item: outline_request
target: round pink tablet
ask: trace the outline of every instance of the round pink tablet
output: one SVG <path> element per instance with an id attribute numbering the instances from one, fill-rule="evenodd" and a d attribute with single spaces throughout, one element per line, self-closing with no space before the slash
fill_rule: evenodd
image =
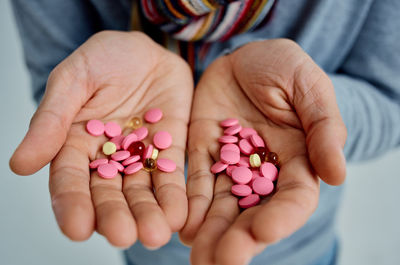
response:
<path id="1" fill-rule="evenodd" d="M 242 128 L 243 127 L 238 124 L 233 126 L 227 128 L 227 129 L 224 130 L 224 134 L 227 135 L 234 135 L 240 132 Z"/>
<path id="2" fill-rule="evenodd" d="M 159 149 L 166 149 L 170 147 L 172 143 L 172 138 L 170 134 L 168 132 L 164 131 L 159 131 L 154 135 L 153 140 L 154 145 Z"/>
<path id="3" fill-rule="evenodd" d="M 225 135 L 220 137 L 219 136 L 218 141 L 221 143 L 227 144 L 232 143 L 237 143 L 238 141 L 238 137 L 229 135 Z"/>
<path id="4" fill-rule="evenodd" d="M 272 181 L 274 181 L 276 180 L 278 175 L 278 171 L 274 164 L 268 162 L 264 162 L 260 167 L 260 171 L 263 176 L 268 179 Z"/>
<path id="5" fill-rule="evenodd" d="M 104 123 L 98 120 L 89 120 L 86 125 L 86 129 L 88 133 L 94 136 L 99 136 L 103 134 L 104 132 Z"/>
<path id="6" fill-rule="evenodd" d="M 263 177 L 263 175 L 257 170 L 252 170 L 252 180 L 253 180 L 258 177 Z"/>
<path id="7" fill-rule="evenodd" d="M 225 170 L 228 166 L 228 165 L 220 161 L 217 162 L 211 166 L 211 169 L 210 169 L 213 174 L 216 174 L 221 172 Z"/>
<path id="8" fill-rule="evenodd" d="M 124 140 L 125 136 L 121 135 L 117 135 L 119 136 L 113 137 L 114 138 L 110 139 L 110 142 L 114 143 L 116 146 L 117 150 L 121 149 L 122 145 L 122 141 Z"/>
<path id="9" fill-rule="evenodd" d="M 152 144 L 149 144 L 145 149 L 143 153 L 143 160 L 144 160 L 151 157 L 152 153 L 154 148 Z"/>
<path id="10" fill-rule="evenodd" d="M 154 108 L 149 110 L 144 114 L 144 118 L 146 122 L 151 123 L 155 123 L 161 120 L 161 119 L 163 115 L 162 110 L 158 108 Z"/>
<path id="11" fill-rule="evenodd" d="M 108 163 L 108 159 L 99 159 L 92 161 L 89 165 L 89 167 L 92 169 L 94 169 L 99 168 L 97 167 L 103 164 L 107 164 Z"/>
<path id="12" fill-rule="evenodd" d="M 241 156 L 239 162 L 238 161 L 238 166 L 250 167 L 249 157 Z"/>
<path id="13" fill-rule="evenodd" d="M 230 127 L 238 124 L 240 122 L 236 119 L 232 118 L 227 118 L 229 119 L 226 119 L 220 122 L 220 126 L 223 127 Z"/>
<path id="14" fill-rule="evenodd" d="M 250 182 L 252 178 L 252 174 L 251 170 L 246 167 L 236 167 L 232 172 L 232 180 L 237 183 L 240 184 L 246 184 Z"/>
<path id="15" fill-rule="evenodd" d="M 220 154 L 220 159 L 223 163 L 228 164 L 237 164 L 239 162 L 240 158 L 240 153 L 234 152 L 229 150 L 227 151 L 222 151 Z"/>
<path id="16" fill-rule="evenodd" d="M 143 168 L 143 164 L 141 162 L 137 162 L 135 163 L 134 163 L 130 165 L 124 169 L 124 173 L 127 175 L 133 174 L 137 172 Z"/>
<path id="17" fill-rule="evenodd" d="M 130 155 L 131 155 L 129 151 L 121 150 L 123 151 L 118 151 L 114 153 L 111 155 L 111 159 L 115 161 L 121 161 L 126 159 L 130 157 Z"/>
<path id="18" fill-rule="evenodd" d="M 121 135 L 122 131 L 120 125 L 114 122 L 111 121 L 106 123 L 104 128 L 105 132 L 105 135 L 110 138 L 112 138 Z"/>
<path id="19" fill-rule="evenodd" d="M 260 202 L 260 198 L 258 194 L 251 194 L 247 196 L 241 199 L 240 199 L 238 203 L 240 207 L 245 209 L 248 208 L 255 206 Z"/>
<path id="20" fill-rule="evenodd" d="M 243 154 L 248 155 L 252 154 L 254 150 L 254 148 L 248 139 L 243 139 L 239 141 L 239 146 L 240 150 Z"/>
<path id="21" fill-rule="evenodd" d="M 137 135 L 134 133 L 130 133 L 130 134 L 126 136 L 123 140 L 121 145 L 124 150 L 127 150 L 128 148 L 132 143 L 137 141 Z"/>
<path id="22" fill-rule="evenodd" d="M 265 147 L 265 144 L 263 139 L 257 134 L 253 134 L 252 136 L 251 134 L 249 138 L 251 142 L 254 147 Z"/>
<path id="23" fill-rule="evenodd" d="M 176 166 L 175 162 L 169 159 L 159 158 L 157 161 L 157 168 L 162 171 L 165 172 L 172 172 L 176 170 Z"/>
<path id="24" fill-rule="evenodd" d="M 123 166 L 127 166 L 132 164 L 140 160 L 140 156 L 138 155 L 134 155 L 124 160 L 122 163 Z"/>
<path id="25" fill-rule="evenodd" d="M 137 129 L 132 132 L 135 133 L 137 135 L 137 139 L 138 141 L 142 141 L 144 139 L 148 136 L 148 129 L 145 127 L 141 127 Z"/>
<path id="26" fill-rule="evenodd" d="M 250 195 L 252 192 L 252 188 L 247 185 L 240 184 L 236 184 L 231 187 L 231 191 L 233 195 L 244 197 Z"/>
<path id="27" fill-rule="evenodd" d="M 265 196 L 269 194 L 273 191 L 274 187 L 273 183 L 271 180 L 264 177 L 258 177 L 252 181 L 252 187 L 254 192 L 262 196 Z"/>
<path id="28" fill-rule="evenodd" d="M 254 134 L 257 134 L 256 130 L 255 130 L 252 128 L 241 128 L 243 129 L 239 132 L 239 136 L 244 139 L 248 138 L 249 137 Z"/>
<path id="29" fill-rule="evenodd" d="M 118 170 L 119 172 L 123 172 L 125 168 L 122 164 L 113 160 L 110 160 L 109 163 L 114 165 Z"/>
<path id="30" fill-rule="evenodd" d="M 237 152 L 235 153 L 240 153 L 240 151 L 239 147 L 235 144 L 226 144 L 222 146 L 220 150 L 220 152 L 228 151 Z"/>
<path id="31" fill-rule="evenodd" d="M 229 165 L 226 169 L 226 171 L 227 175 L 231 177 L 232 175 L 233 168 L 234 169 L 238 166 L 233 165 Z"/>
<path id="32" fill-rule="evenodd" d="M 99 176 L 106 179 L 110 179 L 115 177 L 118 173 L 118 170 L 116 166 L 112 164 L 108 163 L 107 164 L 103 164 L 98 167 L 97 170 Z"/>

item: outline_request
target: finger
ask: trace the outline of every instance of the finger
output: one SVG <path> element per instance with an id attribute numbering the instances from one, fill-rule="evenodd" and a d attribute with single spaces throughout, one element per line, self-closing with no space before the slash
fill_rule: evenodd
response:
<path id="1" fill-rule="evenodd" d="M 318 177 L 313 174 L 307 159 L 303 156 L 298 156 L 284 163 L 280 170 L 277 186 L 277 191 L 268 202 L 262 205 L 260 210 L 255 214 L 252 225 L 251 231 L 257 241 L 267 244 L 271 244 L 289 236 L 305 224 L 308 219 L 315 210 L 318 204 L 319 190 L 319 184 Z M 273 229 L 264 229 L 269 227 L 273 227 Z"/>
<path id="2" fill-rule="evenodd" d="M 122 177 L 118 174 L 114 179 L 104 179 L 98 176 L 97 172 L 93 171 L 91 175 L 91 183 L 90 181 L 92 199 L 96 214 L 96 230 L 102 235 L 114 246 L 119 247 L 126 248 L 130 246 L 136 241 L 137 237 L 136 223 L 132 215 L 123 193 L 122 192 Z"/>
<path id="3" fill-rule="evenodd" d="M 141 170 L 131 175 L 125 175 L 123 181 L 123 192 L 133 215 L 137 223 L 138 237 L 142 244 L 148 248 L 155 249 L 165 245 L 170 240 L 171 234 L 171 230 L 164 214 L 154 196 L 150 174 L 143 170 Z"/>
<path id="4" fill-rule="evenodd" d="M 32 119 L 27 133 L 10 160 L 10 168 L 16 173 L 22 175 L 27 175 L 32 174 L 40 169 L 52 160 L 56 155 L 65 141 L 67 136 L 68 131 L 74 118 L 89 95 L 85 73 L 86 73 L 84 63 L 78 55 L 74 53 L 59 65 L 56 68 L 50 75 L 44 97 Z"/>
<path id="5" fill-rule="evenodd" d="M 225 175 L 219 175 L 216 181 L 214 198 L 211 206 L 204 223 L 199 230 L 194 240 L 191 255 L 191 264 L 196 265 L 206 265 L 215 263 L 215 250 L 219 240 L 221 237 L 234 221 L 239 213 L 237 198 L 232 195 L 230 191 L 232 184 L 231 179 Z"/>
<path id="6" fill-rule="evenodd" d="M 88 239 L 93 232 L 95 227 L 95 215 L 92 203 L 89 185 L 90 180 L 89 163 L 88 154 L 83 152 L 73 144 L 71 142 L 67 142 L 60 151 L 56 157 L 52 162 L 50 168 L 50 172 L 49 187 L 53 209 L 58 225 L 63 233 L 72 240 L 79 241 Z"/>
<path id="7" fill-rule="evenodd" d="M 343 152 L 347 134 L 346 128 L 341 117 L 339 109 L 336 100 L 333 86 L 328 76 L 309 58 L 309 59 L 298 71 L 295 85 L 297 89 L 293 99 L 294 106 L 299 116 L 306 134 L 307 145 L 311 162 L 318 175 L 327 183 L 333 185 L 339 185 L 344 181 L 346 174 L 345 158 Z"/>
<path id="8" fill-rule="evenodd" d="M 213 160 L 210 156 L 210 153 L 217 154 L 218 146 L 208 145 L 211 143 L 215 143 L 216 141 L 204 136 L 204 131 L 212 132 L 212 129 L 204 129 L 207 128 L 212 128 L 216 126 L 213 121 L 199 121 L 191 124 L 189 137 L 188 168 L 187 193 L 189 206 L 188 218 L 184 227 L 180 233 L 180 237 L 183 242 L 188 245 L 191 245 L 195 237 L 198 230 L 203 222 L 212 201 L 214 191 L 215 177 L 210 170 Z M 216 133 L 220 132 L 217 128 Z"/>
<path id="9" fill-rule="evenodd" d="M 267 245 L 257 242 L 252 233 L 251 228 L 254 216 L 261 206 L 257 206 L 246 210 L 239 215 L 239 216 L 220 239 L 215 250 L 216 255 L 215 256 L 216 264 L 223 265 L 238 265 L 249 264 L 252 257 L 263 250 Z M 263 228 L 267 230 L 272 229 L 268 227 Z"/>
<path id="10" fill-rule="evenodd" d="M 186 138 L 187 132 L 187 126 L 185 122 L 177 119 L 172 119 L 164 118 L 159 123 L 155 124 L 150 127 L 150 134 L 152 138 L 157 131 L 168 131 L 172 137 L 172 146 L 167 149 L 159 151 L 158 159 L 163 158 L 169 159 L 175 162 L 177 166 L 176 170 L 170 174 L 157 169 L 151 172 L 154 188 L 154 192 L 159 205 L 163 211 L 165 215 L 172 232 L 177 232 L 182 228 L 186 221 L 188 209 L 184 171 Z"/>

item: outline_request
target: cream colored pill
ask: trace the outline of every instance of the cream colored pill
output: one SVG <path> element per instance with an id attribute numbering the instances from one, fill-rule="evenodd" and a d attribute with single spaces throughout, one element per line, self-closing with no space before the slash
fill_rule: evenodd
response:
<path id="1" fill-rule="evenodd" d="M 106 155 L 111 155 L 116 152 L 117 148 L 115 144 L 113 142 L 107 141 L 109 142 L 104 143 L 102 149 L 103 153 Z"/>
<path id="2" fill-rule="evenodd" d="M 159 150 L 158 149 L 154 147 L 152 152 L 151 157 L 153 160 L 157 160 L 159 154 Z"/>
<path id="3" fill-rule="evenodd" d="M 261 165 L 261 159 L 259 155 L 255 153 L 256 154 L 251 154 L 249 160 L 251 167 L 255 168 L 256 167 L 260 167 Z"/>

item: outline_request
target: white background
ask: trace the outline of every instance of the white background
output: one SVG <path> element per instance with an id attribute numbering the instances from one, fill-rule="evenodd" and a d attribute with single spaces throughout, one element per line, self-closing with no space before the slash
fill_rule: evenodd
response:
<path id="1" fill-rule="evenodd" d="M 31 116 L 35 108 L 31 98 L 29 78 L 24 65 L 21 46 L 8 0 L 0 0 L 0 84 L 1 88 L 0 109 L 0 173 L 0 265 L 69 265 L 73 264 L 120 265 L 122 261 L 119 250 L 112 247 L 99 235 L 94 235 L 89 241 L 82 243 L 74 243 L 65 238 L 58 229 L 51 210 L 48 191 L 48 168 L 44 169 L 32 176 L 24 177 L 16 176 L 9 170 L 8 159 L 26 131 Z M 400 150 L 395 150 L 376 161 L 369 161 L 361 165 L 350 165 L 346 182 L 346 189 L 339 218 L 338 227 L 341 243 L 340 265 L 391 265 L 400 264 L 400 192 Z"/>

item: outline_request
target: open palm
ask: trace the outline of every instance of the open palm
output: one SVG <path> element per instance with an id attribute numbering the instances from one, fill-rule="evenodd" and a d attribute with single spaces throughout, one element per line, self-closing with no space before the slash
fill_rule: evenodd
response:
<path id="1" fill-rule="evenodd" d="M 10 164 L 15 173 L 25 175 L 32 174 L 51 161 L 49 186 L 53 208 L 60 228 L 69 237 L 74 240 L 83 240 L 88 238 L 95 229 L 114 245 L 127 248 L 138 238 L 147 247 L 159 247 L 168 242 L 172 232 L 177 231 L 184 225 L 187 215 L 187 201 L 183 168 L 184 164 L 184 154 L 193 87 L 190 70 L 183 60 L 162 48 L 141 33 L 102 32 L 91 38 L 58 66 L 54 70 L 50 76 L 45 95 L 31 122 L 29 131 L 11 159 Z M 105 136 L 97 137 L 90 136 L 85 130 L 85 125 L 88 120 L 117 121 L 122 127 L 133 117 L 143 117 L 143 113 L 154 107 L 160 108 L 164 114 L 163 120 L 153 125 L 146 125 L 149 130 L 149 139 L 159 130 L 166 130 L 172 135 L 173 145 L 168 149 L 160 152 L 160 157 L 172 159 L 177 165 L 177 170 L 173 173 L 163 173 L 157 170 L 150 173 L 143 170 L 123 178 L 119 175 L 112 180 L 100 178 L 95 171 L 90 173 L 88 165 L 90 161 L 102 156 L 99 148 L 106 140 Z M 143 140 L 146 145 L 152 140 Z"/>
<path id="2" fill-rule="evenodd" d="M 195 265 L 217 264 L 224 265 L 246 264 L 251 258 L 270 244 L 288 236 L 304 224 L 317 206 L 319 194 L 319 176 L 329 184 L 341 184 L 345 175 L 345 161 L 342 153 L 346 132 L 336 105 L 334 91 L 329 79 L 303 51 L 293 42 L 286 40 L 272 40 L 248 44 L 230 55 L 219 58 L 206 70 L 196 89 L 189 133 L 189 172 L 188 180 L 189 216 L 181 235 L 182 241 L 192 245 L 191 262 Z M 226 174 L 220 174 L 217 179 L 210 171 L 211 164 L 219 160 L 219 144 L 217 140 L 223 133 L 218 123 L 227 118 L 238 118 L 242 127 L 252 127 L 263 137 L 269 150 L 276 152 L 279 156 L 281 164 L 276 193 L 267 201 L 255 207 L 240 212 L 237 198 L 230 193 L 232 181 Z"/>

